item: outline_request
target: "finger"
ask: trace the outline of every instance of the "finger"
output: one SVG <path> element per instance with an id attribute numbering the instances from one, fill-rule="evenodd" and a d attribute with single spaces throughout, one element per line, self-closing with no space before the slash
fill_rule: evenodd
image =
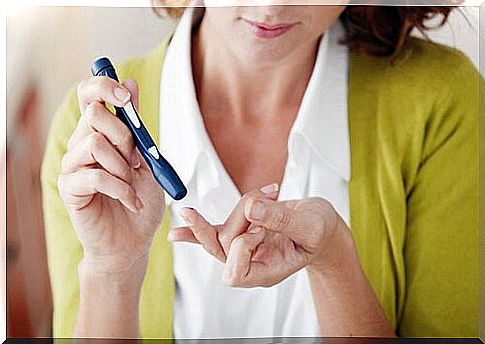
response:
<path id="1" fill-rule="evenodd" d="M 70 174 L 64 174 L 59 177 L 58 184 L 60 192 L 66 202 L 74 207 L 79 206 L 78 210 L 87 204 L 81 204 L 91 196 L 100 193 L 120 201 L 126 207 L 130 210 L 137 213 L 144 207 L 141 201 L 137 196 L 135 191 L 129 184 L 101 169 L 84 169 Z"/>
<path id="2" fill-rule="evenodd" d="M 251 269 L 251 265 L 255 263 L 256 265 L 261 263 L 252 262 L 251 259 L 253 252 L 264 239 L 265 235 L 264 229 L 261 227 L 254 227 L 248 232 L 237 237 L 232 241 L 228 256 L 227 255 L 226 265 L 224 269 L 223 278 L 224 283 L 230 286 L 237 287 L 247 287 L 251 286 L 249 283 L 248 276 Z"/>
<path id="3" fill-rule="evenodd" d="M 263 187 L 259 190 L 247 193 L 240 199 L 224 224 L 223 230 L 219 232 L 218 238 L 226 254 L 228 253 L 230 245 L 234 238 L 246 231 L 249 223 L 244 213 L 244 210 L 246 202 L 254 197 L 261 198 L 276 199 L 279 189 L 278 184 L 274 183 Z"/>
<path id="4" fill-rule="evenodd" d="M 131 100 L 137 111 L 139 110 L 139 90 L 138 83 L 133 79 L 127 79 L 121 84 L 130 92 L 131 96 Z"/>
<path id="5" fill-rule="evenodd" d="M 197 239 L 206 251 L 215 257 L 222 262 L 225 262 L 226 256 L 218 240 L 217 235 L 218 230 L 221 226 L 213 226 L 202 217 L 195 209 L 191 208 L 183 208 L 181 214 L 181 215 L 193 233 L 195 238 Z"/>
<path id="6" fill-rule="evenodd" d="M 245 205 L 244 211 L 246 219 L 256 225 L 262 226 L 272 231 L 285 232 L 287 233 L 291 231 L 299 228 L 302 221 L 300 218 L 302 214 L 290 208 L 283 203 L 270 200 L 253 197 L 252 196 Z"/>
<path id="7" fill-rule="evenodd" d="M 102 103 L 106 102 L 119 107 L 122 107 L 127 104 L 131 96 L 128 90 L 122 85 L 113 79 L 103 76 L 95 76 L 81 82 L 78 86 L 78 99 L 81 113 L 83 113 L 88 105 L 94 102 Z"/>
<path id="8" fill-rule="evenodd" d="M 96 163 L 100 165 L 108 172 L 129 184 L 132 182 L 132 175 L 130 167 L 113 145 L 107 140 L 105 136 L 98 132 L 92 132 L 82 143 L 76 146 L 63 157 L 62 162 L 62 171 L 64 174 L 68 174 Z"/>
<path id="9" fill-rule="evenodd" d="M 196 238 L 194 235 L 193 231 L 188 227 L 179 227 L 171 229 L 170 229 L 166 239 L 172 242 L 185 242 L 197 244 L 201 244 L 200 243 Z"/>
<path id="10" fill-rule="evenodd" d="M 68 149 L 71 149 L 77 145 L 79 145 L 82 140 L 93 131 L 96 131 L 104 135 L 112 145 L 114 145 L 121 154 L 127 163 L 131 164 L 134 169 L 139 164 L 139 160 L 133 160 L 135 147 L 133 138 L 129 130 L 124 123 L 110 112 L 103 104 L 95 102 L 90 104 L 87 108 L 82 118 L 82 123 L 79 124 L 69 142 Z"/>
<path id="11" fill-rule="evenodd" d="M 264 186 L 259 189 L 259 190 L 263 197 L 274 200 L 276 200 L 279 194 L 279 186 L 277 183 L 273 183 Z"/>
<path id="12" fill-rule="evenodd" d="M 244 287 L 270 287 L 276 285 L 295 273 L 302 268 L 307 265 L 301 255 L 298 255 L 295 261 L 293 261 L 288 266 L 276 267 L 272 267 L 260 262 L 254 260 L 250 262 L 250 269 L 241 285 Z"/>
<path id="13" fill-rule="evenodd" d="M 68 141 L 67 146 L 67 150 L 70 150 L 78 144 L 84 137 L 88 135 L 90 131 L 92 131 L 90 127 L 86 123 L 85 116 L 81 116 L 74 131 Z"/>

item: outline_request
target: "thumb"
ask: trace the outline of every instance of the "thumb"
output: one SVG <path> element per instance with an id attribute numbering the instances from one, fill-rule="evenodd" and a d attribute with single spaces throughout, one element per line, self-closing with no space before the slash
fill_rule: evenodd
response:
<path id="1" fill-rule="evenodd" d="M 139 108 L 139 92 L 138 83 L 133 79 L 128 79 L 123 82 L 123 86 L 126 87 L 129 91 L 131 95 L 131 100 L 138 112 Z"/>
<path id="2" fill-rule="evenodd" d="M 245 208 L 245 215 L 248 220 L 255 225 L 261 226 L 270 230 L 289 234 L 288 232 L 298 227 L 298 218 L 299 214 L 295 211 L 287 207 L 283 203 L 261 198 L 257 199 L 255 198 L 246 203 Z"/>

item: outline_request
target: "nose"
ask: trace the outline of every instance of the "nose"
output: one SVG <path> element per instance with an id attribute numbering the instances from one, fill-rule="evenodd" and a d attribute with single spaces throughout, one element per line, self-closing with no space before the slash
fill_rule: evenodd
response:
<path id="1" fill-rule="evenodd" d="M 262 14 L 264 14 L 264 15 L 266 19 L 270 19 L 271 17 L 278 16 L 285 8 L 284 4 L 289 4 L 295 0 L 251 0 L 252 6 L 253 6 L 257 7 Z"/>
<path id="2" fill-rule="evenodd" d="M 279 5 L 271 5 L 267 6 L 262 6 L 262 10 L 266 17 L 272 17 L 277 16 L 281 14 L 285 8 L 285 6 Z"/>

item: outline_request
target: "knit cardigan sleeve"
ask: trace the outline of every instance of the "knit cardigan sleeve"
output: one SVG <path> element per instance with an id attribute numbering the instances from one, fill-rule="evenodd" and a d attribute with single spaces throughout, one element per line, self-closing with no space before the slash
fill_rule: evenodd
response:
<path id="1" fill-rule="evenodd" d="M 407 223 L 404 249 L 406 294 L 398 330 L 400 336 L 439 336 L 478 337 L 478 305 L 479 283 L 478 279 L 479 243 L 479 85 L 483 88 L 483 80 L 470 60 L 459 52 L 455 67 L 450 70 L 450 81 L 442 87 L 434 105 L 434 109 L 425 124 L 425 133 L 419 167 L 407 200 Z"/>

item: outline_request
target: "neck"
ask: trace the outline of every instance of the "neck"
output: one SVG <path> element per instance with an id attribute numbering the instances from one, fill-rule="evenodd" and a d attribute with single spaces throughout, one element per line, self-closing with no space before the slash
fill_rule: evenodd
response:
<path id="1" fill-rule="evenodd" d="M 192 53 L 193 74 L 198 96 L 198 100 L 204 117 L 209 116 L 226 116 L 231 113 L 232 120 L 244 122 L 250 119 L 257 119 L 261 117 L 270 118 L 274 116 L 279 117 L 283 115 L 296 116 L 313 69 L 317 52 L 318 42 L 312 42 L 308 44 L 296 54 L 288 57 L 274 65 L 252 65 L 246 64 L 235 56 L 229 49 L 224 49 L 223 44 L 212 32 L 210 25 L 203 19 L 198 30 L 194 35 Z"/>

